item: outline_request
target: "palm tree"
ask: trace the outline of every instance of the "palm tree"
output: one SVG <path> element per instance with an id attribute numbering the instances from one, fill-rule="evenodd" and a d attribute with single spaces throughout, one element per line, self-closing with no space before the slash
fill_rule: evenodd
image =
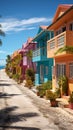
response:
<path id="1" fill-rule="evenodd" d="M 10 71 L 11 60 L 11 56 L 9 55 L 7 55 L 6 64 L 6 69 L 8 70 L 9 69 Z"/>
<path id="2" fill-rule="evenodd" d="M 0 36 L 5 36 L 5 34 L 3 30 L 2 29 L 2 25 L 0 23 Z M 0 45 L 2 45 L 2 40 L 0 38 Z M 0 15 L 0 17 L 1 17 L 1 16 Z"/>
<path id="3" fill-rule="evenodd" d="M 32 58 L 32 50 L 30 50 L 27 52 L 27 56 L 30 61 Z"/>
<path id="4" fill-rule="evenodd" d="M 26 55 L 28 59 L 29 62 L 27 63 L 29 64 L 30 61 L 34 70 L 34 65 L 32 61 L 32 58 L 33 54 L 32 50 L 29 50 Z"/>
<path id="5" fill-rule="evenodd" d="M 8 55 L 7 56 L 6 62 L 9 63 L 11 61 L 11 57 L 12 56 Z"/>

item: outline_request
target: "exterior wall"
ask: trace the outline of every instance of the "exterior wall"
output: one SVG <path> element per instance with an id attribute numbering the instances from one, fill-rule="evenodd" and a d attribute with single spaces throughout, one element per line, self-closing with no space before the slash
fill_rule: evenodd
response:
<path id="1" fill-rule="evenodd" d="M 55 77 L 53 77 L 52 81 L 53 85 L 53 89 L 55 89 L 57 87 L 56 80 L 56 65 L 59 64 L 65 63 L 66 65 L 66 75 L 68 79 L 68 80 L 69 93 L 71 93 L 73 90 L 73 78 L 70 78 L 69 75 L 69 71 L 70 73 L 69 68 L 69 63 L 72 63 L 73 61 L 73 54 L 69 54 L 71 55 L 66 55 L 62 57 L 56 57 L 55 60 Z"/>

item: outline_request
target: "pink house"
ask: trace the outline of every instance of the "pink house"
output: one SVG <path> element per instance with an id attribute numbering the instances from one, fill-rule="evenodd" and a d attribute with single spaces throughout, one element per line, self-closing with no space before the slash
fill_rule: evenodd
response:
<path id="1" fill-rule="evenodd" d="M 35 72 L 36 70 L 36 63 L 33 63 L 32 60 L 32 52 L 36 47 L 36 43 L 32 41 L 34 39 L 32 38 L 28 38 L 27 42 L 22 45 L 22 49 L 19 50 L 19 52 L 22 56 L 21 65 L 21 72 L 24 78 L 25 78 L 25 72 L 27 68 L 33 68 Z M 28 57 L 28 53 L 30 53 L 31 51 L 31 58 Z"/>

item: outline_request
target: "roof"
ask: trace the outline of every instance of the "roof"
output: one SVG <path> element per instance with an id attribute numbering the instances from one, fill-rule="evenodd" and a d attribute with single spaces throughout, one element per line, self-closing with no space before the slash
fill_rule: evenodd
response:
<path id="1" fill-rule="evenodd" d="M 72 5 L 73 4 L 62 4 L 60 5 L 59 5 L 54 16 L 53 21 L 54 23 L 58 17 L 59 17 L 69 9 Z"/>
<path id="2" fill-rule="evenodd" d="M 35 44 L 37 42 L 33 42 L 33 38 L 28 38 L 26 44 L 25 42 L 22 46 L 22 49 L 26 49 L 29 45 L 30 44 Z"/>
<path id="3" fill-rule="evenodd" d="M 32 42 L 33 38 L 30 38 L 30 37 L 26 40 L 28 41 L 24 43 L 22 47 L 22 48 L 26 48 L 28 45 L 28 44 Z"/>
<path id="4" fill-rule="evenodd" d="M 73 11 L 73 4 L 69 9 L 64 12 L 61 16 L 56 19 L 56 21 L 55 21 L 50 25 L 46 28 L 49 29 L 51 29 L 52 25 L 56 25 L 54 24 L 56 23 L 63 17 L 68 13 L 72 11 Z"/>
<path id="5" fill-rule="evenodd" d="M 40 25 L 39 30 L 37 34 L 33 39 L 33 41 L 34 41 L 45 32 L 49 31 L 47 29 L 48 26 L 41 26 Z"/>
<path id="6" fill-rule="evenodd" d="M 40 26 L 40 28 L 44 30 L 47 29 L 48 26 Z"/>
<path id="7" fill-rule="evenodd" d="M 34 39 L 29 37 L 27 40 L 27 43 L 29 43 Z"/>

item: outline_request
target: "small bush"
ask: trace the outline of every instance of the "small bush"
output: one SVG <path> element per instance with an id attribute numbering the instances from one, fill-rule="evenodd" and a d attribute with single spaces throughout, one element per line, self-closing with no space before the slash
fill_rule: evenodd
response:
<path id="1" fill-rule="evenodd" d="M 27 79 L 29 80 L 26 80 L 25 86 L 29 88 L 33 87 L 33 83 L 31 79 Z"/>
<path id="2" fill-rule="evenodd" d="M 31 81 L 33 82 L 35 78 L 35 74 L 33 69 L 30 68 L 26 70 L 25 75 L 26 80 L 29 79 L 33 80 Z"/>
<path id="3" fill-rule="evenodd" d="M 69 103 L 73 103 L 73 91 L 70 95 L 69 99 Z"/>
<path id="4" fill-rule="evenodd" d="M 52 87 L 52 82 L 51 81 L 47 81 L 47 82 L 42 84 L 42 85 L 37 86 L 36 88 L 38 91 L 41 97 L 45 96 L 46 94 L 46 90 L 50 90 Z"/>
<path id="5" fill-rule="evenodd" d="M 61 96 L 61 93 L 60 88 L 56 88 L 56 91 L 55 92 L 58 98 L 62 97 Z"/>
<path id="6" fill-rule="evenodd" d="M 47 90 L 46 93 L 46 99 L 53 100 L 55 100 L 57 98 L 56 95 L 56 94 L 49 90 Z"/>
<path id="7" fill-rule="evenodd" d="M 67 95 L 68 93 L 68 80 L 66 76 L 60 76 L 58 80 L 58 84 L 61 89 L 62 87 L 62 93 L 61 91 L 62 95 Z"/>
<path id="8" fill-rule="evenodd" d="M 52 87 L 52 82 L 51 81 L 47 81 L 47 82 L 42 84 L 42 88 L 45 90 L 48 90 L 49 88 L 49 91 Z"/>

